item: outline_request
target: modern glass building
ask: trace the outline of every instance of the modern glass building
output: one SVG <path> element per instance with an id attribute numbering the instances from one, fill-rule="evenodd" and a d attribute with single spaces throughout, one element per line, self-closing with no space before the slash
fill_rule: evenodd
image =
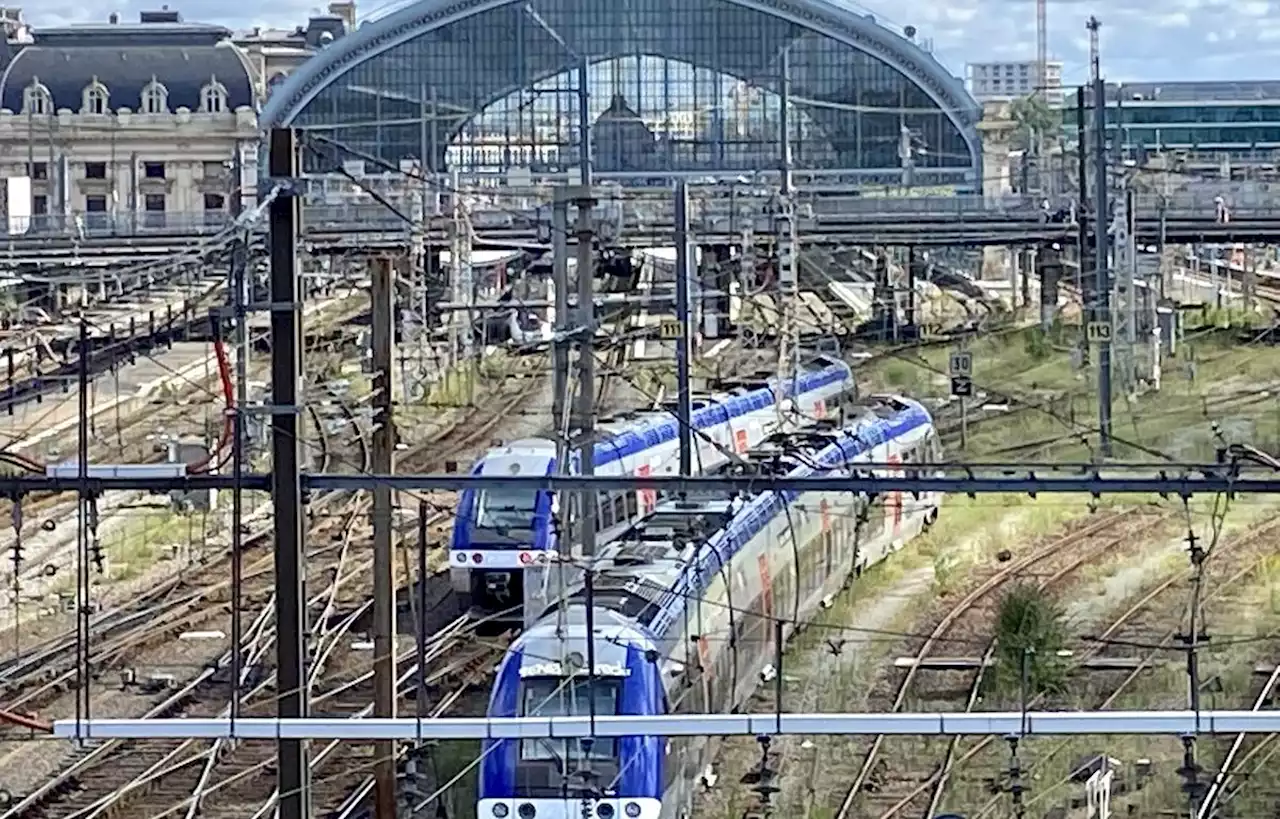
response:
<path id="1" fill-rule="evenodd" d="M 310 154 L 310 169 L 319 170 L 325 163 L 371 157 L 396 168 L 425 157 L 430 170 L 494 175 L 525 167 L 536 175 L 572 174 L 579 161 L 580 134 L 578 68 L 585 59 L 593 171 L 599 176 L 625 179 L 775 170 L 783 160 L 783 121 L 793 170 L 874 184 L 898 184 L 908 160 L 918 185 L 974 185 L 980 178 L 979 107 L 958 80 L 916 43 L 830 0 L 640 0 L 608 4 L 592 0 L 421 0 L 332 43 L 276 89 L 262 115 L 263 126 L 293 126 L 324 135 L 350 150 L 343 156 Z"/>
<path id="2" fill-rule="evenodd" d="M 1196 82 L 1108 84 L 1107 89 L 1107 126 L 1110 140 L 1114 142 L 1117 132 L 1127 157 L 1134 158 L 1156 151 L 1185 151 L 1239 161 L 1274 159 L 1280 149 L 1280 81 L 1251 82 Z M 1065 115 L 1068 132 L 1074 136 L 1076 115 L 1072 96 L 1068 95 Z"/>

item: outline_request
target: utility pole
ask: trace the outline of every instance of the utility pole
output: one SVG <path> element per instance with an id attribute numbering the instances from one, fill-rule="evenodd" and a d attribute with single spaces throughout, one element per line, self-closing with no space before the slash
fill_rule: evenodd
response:
<path id="1" fill-rule="evenodd" d="M 555 320 L 553 340 L 553 365 L 552 418 L 557 454 L 557 474 L 567 474 L 567 439 L 566 406 L 569 389 L 569 342 L 566 337 L 571 325 L 569 317 L 568 234 L 568 201 L 563 188 L 556 188 L 552 209 L 551 241 Z"/>
<path id="2" fill-rule="evenodd" d="M 386 484 L 377 484 L 373 491 L 373 560 L 374 698 L 374 717 L 393 718 L 395 713 L 396 656 L 392 489 Z M 376 475 L 394 473 L 395 430 L 393 417 L 394 307 L 394 265 L 389 257 L 374 259 L 371 284 L 371 305 L 374 427 L 372 437 L 372 468 Z M 375 745 L 375 819 L 396 819 L 396 744 L 394 740 L 380 740 Z"/>
<path id="3" fill-rule="evenodd" d="M 452 179 L 452 197 L 453 211 L 451 255 L 451 267 L 454 272 L 455 300 L 467 306 L 462 315 L 460 330 L 461 335 L 462 369 L 467 372 L 472 365 L 475 355 L 474 344 L 475 318 L 473 308 L 476 290 L 472 260 L 472 243 L 473 238 L 468 215 L 460 193 L 460 177 L 455 169 Z M 471 397 L 468 389 L 468 400 Z"/>
<path id="4" fill-rule="evenodd" d="M 779 197 L 775 221 L 775 239 L 777 251 L 779 296 L 781 304 L 781 323 L 779 335 L 779 353 L 777 371 L 778 396 L 776 402 L 779 429 L 786 421 L 782 390 L 789 379 L 795 379 L 799 354 L 799 332 L 796 317 L 796 304 L 798 300 L 798 274 L 795 248 L 796 234 L 791 201 L 789 195 Z"/>
<path id="5" fill-rule="evenodd" d="M 693 471 L 692 403 L 690 381 L 690 367 L 692 324 L 689 301 L 689 281 L 692 258 L 689 233 L 688 200 L 688 189 L 684 180 L 676 183 L 674 214 L 676 259 L 675 263 L 676 285 L 676 305 L 677 319 L 680 324 L 680 334 L 676 342 L 677 370 L 677 419 L 679 438 L 680 476 L 691 476 Z"/>
<path id="6" fill-rule="evenodd" d="M 1256 305 L 1256 257 L 1251 247 L 1245 245 L 1243 258 L 1242 295 L 1243 308 L 1247 312 L 1253 312 Z"/>
<path id="7" fill-rule="evenodd" d="M 233 418 L 232 464 L 233 478 L 231 536 L 232 555 L 231 578 L 231 639 L 233 691 L 229 715 L 233 721 L 239 716 L 243 631 L 242 608 L 243 557 L 242 553 L 243 483 L 245 468 L 245 412 L 247 405 L 248 333 L 247 306 L 251 300 L 247 279 L 247 232 L 235 224 L 231 254 L 231 297 L 235 329 L 236 403 Z M 242 148 L 237 145 L 234 167 L 233 189 L 230 204 L 233 221 L 238 222 L 243 212 L 244 174 Z"/>
<path id="8" fill-rule="evenodd" d="M 1101 23 L 1095 16 L 1091 16 L 1086 23 L 1086 27 L 1089 32 L 1090 50 L 1091 82 L 1096 83 L 1100 76 L 1100 55 L 1099 32 Z M 1103 105 L 1102 97 L 1095 100 L 1095 105 Z"/>
<path id="9" fill-rule="evenodd" d="M 91 594 L 90 553 L 92 545 L 90 527 L 96 525 L 92 521 L 92 497 L 88 486 L 90 437 L 89 420 L 90 361 L 91 351 L 87 320 L 82 306 L 80 315 L 77 371 L 78 375 L 78 494 L 76 619 L 77 625 L 76 710 L 77 726 L 80 719 L 91 719 L 92 703 L 90 678 L 91 672 Z"/>
<path id="10" fill-rule="evenodd" d="M 580 472 L 584 477 L 594 475 L 595 389 L 594 338 L 595 334 L 594 287 L 594 231 L 592 222 L 594 205 L 591 188 L 583 184 L 577 198 L 577 257 L 578 299 L 580 319 L 578 423 L 580 445 L 579 454 Z M 579 494 L 580 526 L 584 564 L 586 603 L 585 619 L 587 679 L 593 682 L 596 668 L 594 632 L 594 581 L 597 528 L 597 492 L 587 488 Z M 595 697 L 588 696 L 589 714 L 593 731 L 596 714 Z M 583 162 L 584 178 L 589 176 L 589 162 Z M 589 793 L 584 789 L 584 812 Z M 584 115 L 587 107 L 584 101 L 582 108 Z"/>
<path id="11" fill-rule="evenodd" d="M 1085 87 L 1081 85 L 1076 92 L 1077 128 L 1076 126 L 1078 187 L 1077 220 L 1078 225 L 1076 287 L 1082 301 L 1083 315 L 1080 340 L 1081 364 L 1087 363 L 1089 347 L 1086 330 L 1089 323 L 1095 321 L 1096 277 L 1091 288 L 1086 289 L 1085 269 L 1089 245 L 1089 229 L 1091 214 L 1088 192 L 1088 166 L 1087 157 L 1088 133 L 1086 123 Z"/>
<path id="12" fill-rule="evenodd" d="M 1135 271 L 1136 255 L 1130 228 L 1131 198 L 1128 175 L 1122 172 L 1118 176 L 1119 187 L 1111 225 L 1115 282 L 1115 296 L 1113 305 L 1115 350 L 1118 361 L 1114 362 L 1119 371 L 1121 388 L 1127 393 L 1132 392 L 1134 384 L 1136 349 Z"/>
<path id="13" fill-rule="evenodd" d="M 908 326 L 911 340 L 919 337 L 916 297 L 917 282 L 915 270 L 916 264 L 915 246 L 910 244 L 907 248 L 906 265 L 906 322 Z"/>
<path id="14" fill-rule="evenodd" d="M 577 226 L 578 332 L 580 337 L 578 357 L 579 380 L 575 427 L 578 432 L 580 471 L 583 476 L 594 475 L 595 373 L 594 350 L 595 317 L 594 313 L 593 252 L 594 231 L 591 223 L 593 204 L 589 189 L 583 188 L 577 198 Z M 584 489 L 581 499 L 581 532 L 584 557 L 589 561 L 594 557 L 596 532 L 596 492 Z"/>
<path id="15" fill-rule="evenodd" d="M 781 58 L 779 136 L 779 163 L 780 179 L 779 194 L 775 211 L 775 242 L 778 270 L 779 306 L 781 310 L 779 330 L 779 353 L 777 369 L 778 396 L 776 403 L 779 429 L 786 421 L 781 392 L 786 379 L 795 375 L 794 359 L 798 357 L 798 330 L 796 318 L 796 303 L 798 299 L 798 275 L 795 254 L 795 228 L 792 205 L 790 119 L 790 49 L 783 49 Z"/>
<path id="16" fill-rule="evenodd" d="M 1109 210 L 1109 194 L 1107 169 L 1105 83 L 1099 75 L 1094 81 L 1095 174 L 1095 216 L 1093 223 L 1097 301 L 1095 320 L 1110 327 L 1112 323 L 1111 306 L 1111 287 L 1108 258 L 1108 237 L 1105 218 Z M 1104 457 L 1110 457 L 1112 453 L 1111 430 L 1112 401 L 1111 388 L 1111 341 L 1109 332 L 1099 345 L 1098 394 L 1098 410 L 1101 450 Z M 1090 24 L 1096 26 L 1096 21 L 1091 17 Z"/>
<path id="17" fill-rule="evenodd" d="M 577 93 L 580 148 L 579 158 L 580 184 L 587 193 L 591 194 L 593 183 L 591 137 L 591 125 L 589 107 L 589 58 L 584 55 L 579 58 L 577 72 Z"/>
<path id="18" fill-rule="evenodd" d="M 556 450 L 556 474 L 561 477 L 569 474 L 571 424 L 567 408 L 570 403 L 569 351 L 572 322 L 569 312 L 568 233 L 568 206 L 570 201 L 565 188 L 557 187 L 554 192 L 551 233 L 554 316 L 552 347 L 553 362 L 552 415 L 553 438 Z M 531 626 L 550 600 L 564 594 L 566 569 L 572 562 L 570 528 L 561 526 L 557 539 L 557 559 L 555 567 L 533 566 L 526 570 L 523 590 L 525 626 Z M 567 495 L 557 507 L 562 515 L 568 515 Z M 567 522 L 567 517 L 563 517 L 559 523 Z"/>
<path id="19" fill-rule="evenodd" d="M 299 200 L 293 187 L 298 177 L 296 134 L 292 129 L 272 129 L 270 136 L 269 169 L 272 183 L 285 185 L 269 207 L 271 279 L 270 332 L 272 356 L 272 482 L 277 640 L 277 715 L 281 720 L 307 717 L 306 628 L 303 510 L 300 467 L 300 384 L 302 369 L 301 307 L 296 252 L 299 242 Z M 306 819 L 309 815 L 309 765 L 306 741 L 283 737 L 277 741 L 278 819 Z"/>

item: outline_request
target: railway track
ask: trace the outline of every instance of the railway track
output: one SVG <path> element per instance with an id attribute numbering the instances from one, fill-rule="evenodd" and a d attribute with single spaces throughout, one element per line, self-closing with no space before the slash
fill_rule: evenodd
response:
<path id="1" fill-rule="evenodd" d="M 1131 666 L 1109 671 L 1090 671 L 1091 676 L 1104 681 L 1102 691 L 1086 706 L 1094 710 L 1109 710 L 1134 689 L 1139 681 L 1176 647 L 1181 626 L 1167 627 L 1169 620 L 1180 621 L 1176 613 L 1185 608 L 1186 596 L 1179 590 L 1194 578 L 1191 569 L 1173 573 L 1150 588 L 1118 614 L 1085 651 L 1078 653 L 1073 663 L 1078 673 L 1089 662 L 1113 653 L 1112 645 L 1122 645 L 1124 653 L 1133 654 L 1133 646 L 1145 646 Z M 1211 589 L 1202 597 L 1202 607 L 1225 599 L 1252 575 L 1262 571 L 1273 553 L 1272 545 L 1280 534 L 1280 519 L 1226 539 L 1215 548 L 1209 563 Z M 1208 819 L 1216 805 L 1233 797 L 1249 779 L 1247 764 L 1257 771 L 1255 759 L 1275 742 L 1271 735 L 1251 739 L 1239 734 L 1226 742 L 1223 756 L 1196 817 Z M 1055 740 L 1031 750 L 1025 768 L 1028 777 L 1041 782 L 1026 803 L 1028 808 L 1035 808 L 1072 780 L 1070 775 L 1049 777 L 1044 771 L 1070 747 L 1070 740 Z M 1250 699 L 1250 707 L 1257 711 L 1266 706 L 1280 681 L 1280 671 L 1267 676 Z M 988 819 L 998 813 L 1003 796 L 992 796 L 971 814 L 972 819 Z M 976 742 L 957 762 L 969 762 L 991 746 L 989 738 Z M 1030 701 L 1030 708 L 1039 704 L 1040 698 Z M 1170 703 L 1171 707 L 1185 707 L 1185 703 Z M 1161 601 L 1167 601 L 1172 605 L 1159 607 Z M 1280 639 L 1280 631 L 1271 635 Z"/>
<path id="2" fill-rule="evenodd" d="M 1069 672 L 1104 679 L 1119 674 L 1122 678 L 1105 686 L 1105 693 L 1083 707 L 1105 710 L 1111 707 L 1175 645 L 1179 628 L 1167 628 L 1168 610 L 1157 612 L 1156 603 L 1164 599 L 1177 603 L 1179 590 L 1193 577 L 1190 569 L 1163 578 L 1110 620 L 1087 649 L 1072 653 Z M 866 814 L 884 819 L 915 816 L 934 817 L 946 809 L 943 802 L 948 786 L 964 766 L 980 759 L 984 770 L 1005 761 L 997 758 L 997 738 L 980 738 L 962 749 L 963 738 L 948 739 L 939 760 L 924 776 L 892 778 L 884 764 L 878 764 L 885 738 L 877 738 L 841 803 L 837 818 Z M 1037 582 L 1045 590 L 1096 558 L 1112 550 L 1126 534 L 1115 537 L 1112 527 L 1132 511 L 1109 517 L 1067 537 L 1024 558 L 983 583 L 952 609 L 921 647 L 900 686 L 895 711 L 902 706 L 921 661 L 926 660 L 964 612 L 1013 574 L 1046 559 L 1048 548 L 1072 547 L 1072 557 Z M 1225 541 L 1213 550 L 1220 569 L 1214 576 L 1214 592 L 1204 597 L 1205 604 L 1228 593 L 1237 584 L 1262 567 L 1268 554 L 1267 544 L 1280 534 L 1279 520 Z M 1045 769 L 1071 745 L 1069 740 L 1059 740 L 1048 747 L 1037 743 L 1022 766 L 1022 782 L 1034 782 L 1039 795 L 1024 804 L 1024 810 L 1047 809 L 1039 803 L 1058 787 L 1071 781 L 1071 775 L 1046 781 Z M 994 655 L 995 643 L 990 641 L 966 688 L 965 711 L 977 707 L 984 673 Z M 1234 768 L 1241 766 L 1243 737 L 1235 737 L 1225 755 L 1216 781 L 1225 792 Z M 1104 661 L 1116 644 L 1151 646 L 1134 662 L 1127 656 L 1109 671 Z M 992 819 L 1009 796 L 1003 793 L 991 797 L 976 810 L 970 802 L 964 813 L 972 819 Z M 1270 697 L 1280 679 L 1279 672 L 1268 677 L 1253 701 L 1257 708 Z M 1150 514 L 1134 517 L 1146 527 L 1154 525 Z M 1035 696 L 1026 704 L 1030 709 L 1041 705 L 1043 696 Z M 1082 539 L 1095 541 L 1080 550 Z M 1164 636 L 1152 641 L 1152 630 Z M 1167 519 L 1175 513 L 1170 511 L 1158 517 Z"/>
<path id="3" fill-rule="evenodd" d="M 22 503 L 21 518 L 26 521 L 39 521 L 46 538 L 44 543 L 34 546 L 28 533 L 24 538 L 23 562 L 12 566 L 3 579 L 9 590 L 12 618 L 0 631 L 0 644 L 19 646 L 31 638 L 41 641 L 57 634 L 62 624 L 22 617 L 23 602 L 29 603 L 45 593 L 57 577 L 73 569 L 77 553 L 73 537 L 54 534 L 62 523 L 75 524 L 79 501 L 64 494 L 32 496 Z M 192 408 L 186 399 L 209 391 L 207 381 L 193 377 L 183 387 L 178 404 L 167 404 L 153 411 L 115 419 L 114 434 L 100 434 L 91 426 L 89 457 L 94 462 L 146 463 L 156 458 L 157 433 L 192 430 Z M 309 406 L 318 450 L 317 460 L 324 469 L 353 450 L 357 459 L 367 458 L 368 438 L 358 429 L 360 422 L 350 402 L 333 395 L 326 403 L 337 404 L 340 414 L 353 431 L 340 441 L 329 435 L 322 420 L 314 407 Z M 110 526 L 113 516 L 124 514 L 137 503 L 128 496 L 122 496 L 109 501 L 98 509 L 99 528 Z M 0 529 L 12 544 L 13 505 L 0 514 Z M 76 432 L 67 435 L 74 450 Z M 207 375 L 216 380 L 217 374 L 215 366 Z M 110 558 L 110 547 L 102 549 Z M 206 422 L 221 416 L 213 414 Z"/>
<path id="4" fill-rule="evenodd" d="M 1155 515 L 1136 508 L 1108 514 L 1065 535 L 1054 539 L 1019 558 L 1013 559 L 952 605 L 915 651 L 914 660 L 898 683 L 890 710 L 902 711 L 910 700 L 930 697 L 913 693 L 921 668 L 953 634 L 966 616 L 983 613 L 982 608 L 997 590 L 1031 570 L 1035 570 L 1041 590 L 1061 582 L 1086 565 L 1112 552 L 1132 535 L 1153 525 L 1153 518 L 1166 519 L 1174 514 L 1172 510 Z M 903 813 L 931 816 L 940 800 L 943 787 L 956 758 L 956 742 L 948 742 L 940 763 L 923 776 L 908 770 L 891 771 L 885 760 L 888 738 L 882 735 L 873 740 L 836 810 L 834 819 L 845 819 L 854 815 L 874 815 L 886 819 Z M 965 710 L 972 710 L 978 703 L 986 664 L 982 664 L 965 686 Z M 982 658 L 989 661 L 995 653 L 994 641 L 989 641 Z"/>
<path id="5" fill-rule="evenodd" d="M 202 768 L 183 756 L 184 743 L 112 743 L 80 752 L 61 773 L 15 804 L 3 817 L 106 817 L 126 808 L 129 816 L 165 816 L 179 801 L 206 804 L 205 791 L 221 783 L 253 780 L 238 773 L 257 769 L 255 760 L 247 762 L 231 748 L 206 748 L 208 764 Z M 336 514 L 314 514 L 310 542 L 331 541 L 309 556 L 308 587 L 323 589 L 307 602 L 320 627 L 313 637 L 314 654 L 312 685 L 321 686 L 326 672 L 348 652 L 352 627 L 367 606 L 368 590 L 354 581 L 367 576 L 370 563 L 365 546 L 366 500 L 332 493 L 312 500 L 312 512 L 339 504 Z M 257 562 L 246 560 L 244 598 L 251 623 L 246 629 L 243 672 L 244 712 L 271 707 L 273 680 L 273 639 L 270 555 Z M 230 700 L 229 653 L 224 652 L 178 689 L 161 697 L 133 698 L 130 716 L 220 714 Z M 493 402 L 482 410 L 483 422 L 473 417 L 456 422 L 432 442 L 404 458 L 404 469 L 422 470 L 444 461 L 444 454 L 486 441 L 485 436 L 536 390 L 542 379 L 526 378 L 507 400 Z M 122 644 L 121 652 L 136 655 L 140 643 L 172 638 L 174 619 L 189 629 L 192 621 L 172 616 L 172 605 L 160 604 L 170 619 L 158 625 L 155 613 L 125 612 L 98 628 Z M 225 615 L 227 582 L 206 586 L 183 602 L 183 612 L 193 617 Z M 268 547 L 269 531 L 246 538 L 246 555 Z M 69 650 L 65 642 L 46 651 L 46 656 L 56 656 Z M 447 497 L 429 498 L 441 509 L 452 509 Z M 446 525 L 447 512 L 438 512 L 435 525 Z M 27 677 L 11 680 L 10 684 L 30 681 L 33 670 Z M 118 665 L 118 654 L 105 657 Z"/>

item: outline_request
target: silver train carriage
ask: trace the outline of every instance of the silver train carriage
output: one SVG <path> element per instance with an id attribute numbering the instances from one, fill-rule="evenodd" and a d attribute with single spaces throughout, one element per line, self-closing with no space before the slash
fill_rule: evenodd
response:
<path id="1" fill-rule="evenodd" d="M 560 500 L 547 491 L 488 489 L 462 492 L 450 543 L 451 581 L 455 590 L 470 595 L 474 607 L 515 617 L 524 601 L 524 570 L 546 564 L 559 549 Z M 844 402 L 853 398 L 855 387 L 848 364 L 828 356 L 816 356 L 804 362 L 797 376 L 782 382 L 783 412 L 779 412 L 777 380 L 772 378 L 745 382 L 729 390 L 694 399 L 693 410 L 695 473 L 716 468 L 735 455 L 746 451 L 779 429 L 796 429 L 822 419 L 842 416 Z M 593 455 L 596 475 L 675 475 L 679 467 L 679 424 L 669 407 L 600 423 Z M 556 447 L 552 440 L 528 439 L 493 448 L 478 461 L 471 473 L 481 475 L 552 475 L 556 469 Z M 596 517 L 601 543 L 623 531 L 654 508 L 658 499 L 652 490 L 600 493 Z M 578 473 L 576 453 L 568 471 Z M 570 531 L 572 545 L 580 540 Z"/>
<path id="2" fill-rule="evenodd" d="M 601 550 L 594 590 L 594 675 L 586 675 L 586 592 L 578 591 L 562 608 L 550 611 L 512 644 L 499 667 L 488 711 L 491 716 L 723 713 L 745 704 L 776 658 L 776 637 L 785 640 L 853 577 L 890 554 L 936 519 L 941 496 L 894 493 L 879 498 L 847 492 L 765 492 L 718 500 L 666 501 L 625 535 Z M 714 751 L 712 739 L 643 736 L 586 740 L 506 740 L 487 742 L 481 764 L 477 806 L 480 819 L 578 819 L 586 808 L 597 819 L 673 819 L 686 816 L 697 778 L 709 767 Z M 788 476 L 839 475 L 861 463 L 902 464 L 886 474 L 906 474 L 938 461 L 941 452 L 931 418 L 917 402 L 887 396 L 873 400 L 858 419 L 843 426 L 773 437 L 746 455 L 733 469 Z"/>

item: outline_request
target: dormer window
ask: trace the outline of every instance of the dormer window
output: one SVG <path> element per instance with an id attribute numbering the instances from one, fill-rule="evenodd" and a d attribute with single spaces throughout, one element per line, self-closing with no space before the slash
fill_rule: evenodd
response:
<path id="1" fill-rule="evenodd" d="M 224 113 L 228 107 L 226 88 L 212 76 L 210 82 L 203 87 L 201 93 L 201 111 L 209 113 Z"/>
<path id="2" fill-rule="evenodd" d="M 22 113 L 36 115 L 51 115 L 53 111 L 52 98 L 48 88 L 34 76 L 31 83 L 24 91 Z"/>
<path id="3" fill-rule="evenodd" d="M 161 114 L 168 113 L 168 92 L 166 87 L 153 76 L 152 80 L 142 90 L 140 111 L 147 114 Z"/>
<path id="4" fill-rule="evenodd" d="M 88 114 L 104 115 L 109 113 L 109 91 L 95 76 L 90 84 L 84 88 L 81 113 Z"/>

